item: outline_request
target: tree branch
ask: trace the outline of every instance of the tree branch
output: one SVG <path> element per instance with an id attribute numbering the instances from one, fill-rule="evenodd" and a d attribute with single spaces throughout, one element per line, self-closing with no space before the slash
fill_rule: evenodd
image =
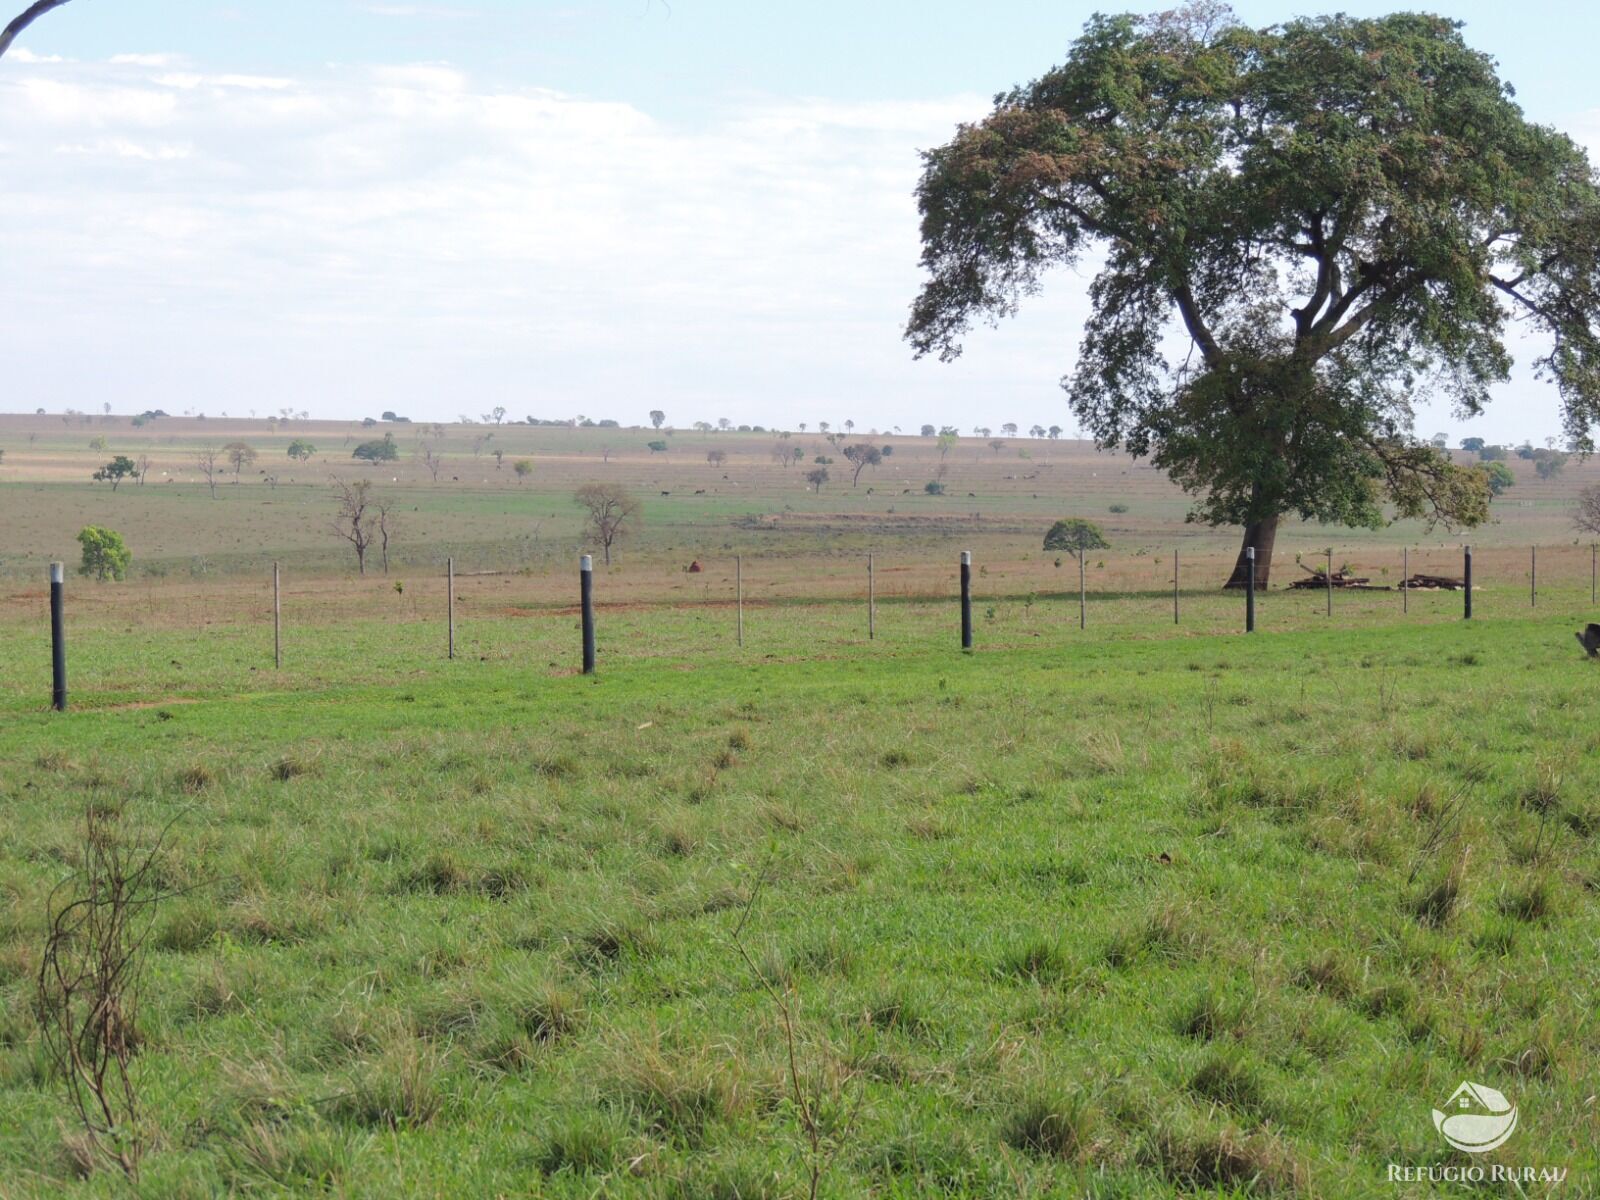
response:
<path id="1" fill-rule="evenodd" d="M 0 32 L 0 57 L 3 57 L 14 41 L 24 30 L 42 15 L 69 2 L 69 0 L 37 0 Z"/>

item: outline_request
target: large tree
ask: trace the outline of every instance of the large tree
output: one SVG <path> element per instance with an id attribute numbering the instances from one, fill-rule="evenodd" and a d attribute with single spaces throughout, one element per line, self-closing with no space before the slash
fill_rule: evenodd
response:
<path id="1" fill-rule="evenodd" d="M 1463 417 L 1479 413 L 1512 364 L 1503 339 L 1508 320 L 1525 319 L 1548 339 L 1535 367 L 1560 392 L 1567 435 L 1584 450 L 1600 411 L 1600 192 L 1586 155 L 1566 136 L 1526 121 L 1488 57 L 1466 46 L 1455 21 L 1422 14 L 1304 19 L 1256 31 L 1236 24 L 1226 7 L 1203 3 L 1157 17 L 1095 16 L 1061 67 L 999 98 L 991 115 L 927 154 L 919 190 L 926 279 L 906 332 L 917 353 L 955 358 L 974 319 L 1010 316 L 1048 268 L 1093 257 L 1092 304 L 1075 370 L 1063 382 L 1074 414 L 1100 445 L 1148 457 L 1197 498 L 1191 518 L 1245 529 L 1232 584 L 1244 583 L 1245 548 L 1255 547 L 1258 583 L 1265 585 L 1280 516 L 1376 527 L 1390 514 L 1473 526 L 1487 516 L 1486 480 L 1413 435 L 1412 402 L 1426 393 L 1446 397 Z"/>
<path id="2" fill-rule="evenodd" d="M 0 56 L 4 55 L 16 38 L 34 21 L 47 12 L 65 4 L 69 0 L 36 0 L 0 31 Z"/>

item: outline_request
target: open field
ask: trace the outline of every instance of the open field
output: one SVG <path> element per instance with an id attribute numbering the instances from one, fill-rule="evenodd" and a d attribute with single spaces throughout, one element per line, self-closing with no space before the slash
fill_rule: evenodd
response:
<path id="1" fill-rule="evenodd" d="M 1181 525 L 1184 498 L 1149 470 L 1063 442 L 962 443 L 949 457 L 950 497 L 920 495 L 939 452 L 907 438 L 879 471 L 813 495 L 770 457 L 771 436 L 674 434 L 668 456 L 638 450 L 650 432 L 506 428 L 506 468 L 446 440 L 473 475 L 432 484 L 410 456 L 386 472 L 413 507 L 390 574 L 358 578 L 328 529 L 328 463 L 277 482 L 89 485 L 83 477 L 110 452 L 186 455 L 198 422 L 106 427 L 107 453 L 79 448 L 103 423 L 0 419 L 0 815 L 0 1197 L 128 1194 L 115 1171 L 84 1172 L 61 1081 L 42 1049 L 32 1008 L 50 891 L 80 863 L 85 812 L 104 813 L 133 845 L 167 829 L 134 1058 L 148 1141 L 142 1195 L 804 1197 L 815 1166 L 823 1196 L 1450 1196 L 1462 1184 L 1388 1183 L 1388 1164 L 1566 1168 L 1564 1186 L 1480 1184 L 1479 1195 L 1600 1195 L 1600 1022 L 1600 689 L 1571 632 L 1592 618 L 1589 546 L 1575 544 L 1564 513 L 1592 463 L 1545 484 L 1524 468 L 1497 525 L 1477 532 L 1476 620 L 1462 623 L 1458 593 L 1348 593 L 1269 591 L 1247 639 L 1240 597 L 1218 592 L 1234 536 Z M 649 497 L 645 526 L 598 578 L 601 674 L 578 676 L 575 486 L 612 471 Z M 43 567 L 88 520 L 123 530 L 137 559 L 126 585 L 69 580 L 70 712 L 50 715 Z M 1473 1161 L 1446 1146 L 1429 1116 L 1467 1078 L 1501 1090 L 1520 1107 L 1514 1138 Z M 1458 571 L 1458 540 L 1398 527 L 1334 535 L 1338 561 L 1393 582 L 1405 544 L 1414 570 Z M 1115 545 L 1088 562 L 1088 628 L 1078 629 L 1077 567 L 1038 550 L 1044 526 L 1063 514 L 1100 520 Z M 976 551 L 977 653 L 956 650 L 955 557 Z M 1279 538 L 1283 584 L 1333 531 L 1290 527 Z M 273 671 L 269 572 L 285 563 L 285 665 Z M 458 660 L 445 662 L 443 560 L 457 556 Z M 877 638 L 867 641 L 864 554 L 877 555 Z M 735 645 L 733 555 L 744 555 L 744 647 Z M 1172 550 L 1183 560 L 1182 624 L 1172 622 Z M 1538 607 L 1530 607 L 1527 544 L 1540 541 Z M 246 429 L 266 461 L 288 439 Z M 319 446 L 338 447 L 340 430 L 305 423 Z"/>

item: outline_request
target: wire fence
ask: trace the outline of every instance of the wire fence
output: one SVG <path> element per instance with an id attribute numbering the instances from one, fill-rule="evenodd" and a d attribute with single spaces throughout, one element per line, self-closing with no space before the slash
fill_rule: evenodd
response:
<path id="1" fill-rule="evenodd" d="M 0 633 L 7 646 L 0 682 L 23 710 L 30 696 L 66 707 L 66 647 L 71 643 L 75 704 L 98 708 L 152 692 L 186 699 L 239 690 L 243 678 L 273 671 L 298 688 L 409 678 L 440 662 L 504 662 L 560 675 L 643 659 L 687 667 L 732 653 L 756 662 L 900 651 L 913 647 L 1057 649 L 1080 643 L 1244 633 L 1251 627 L 1244 591 L 1219 588 L 1216 558 L 1186 565 L 1180 551 L 1109 571 L 1088 559 L 1013 565 L 992 575 L 980 560 L 902 560 L 878 552 L 801 571 L 751 555 L 696 562 L 680 579 L 651 586 L 589 571 L 467 571 L 450 559 L 427 575 L 365 581 L 304 579 L 275 563 L 258 589 L 229 586 L 172 593 L 153 586 L 132 600 L 68 581 L 59 565 L 51 567 L 50 657 L 20 652 L 40 626 L 16 622 Z M 1481 550 L 1451 547 L 1279 552 L 1274 563 L 1278 584 L 1253 596 L 1255 634 L 1562 614 L 1586 623 L 1600 601 L 1600 550 L 1586 544 Z"/>

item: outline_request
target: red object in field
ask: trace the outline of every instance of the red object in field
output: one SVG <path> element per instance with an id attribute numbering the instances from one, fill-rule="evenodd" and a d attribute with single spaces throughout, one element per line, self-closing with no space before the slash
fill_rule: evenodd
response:
<path id="1" fill-rule="evenodd" d="M 688 573 L 701 573 L 703 569 L 702 566 L 698 560 L 693 560 L 688 567 Z"/>

